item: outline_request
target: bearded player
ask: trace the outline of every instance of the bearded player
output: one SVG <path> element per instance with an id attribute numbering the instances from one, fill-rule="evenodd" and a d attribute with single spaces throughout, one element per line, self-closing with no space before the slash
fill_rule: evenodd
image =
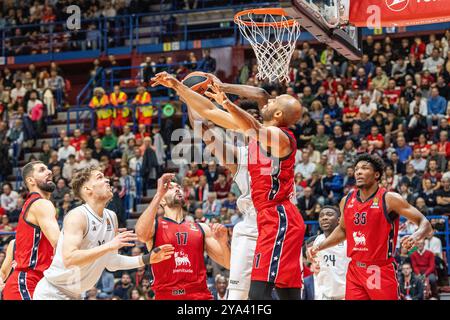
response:
<path id="1" fill-rule="evenodd" d="M 135 227 L 136 233 L 140 241 L 146 243 L 149 250 L 162 244 L 171 244 L 174 248 L 174 254 L 172 258 L 151 266 L 152 278 L 152 289 L 155 293 L 155 299 L 160 300 L 209 300 L 213 298 L 207 286 L 206 268 L 204 258 L 204 250 L 217 263 L 229 269 L 230 259 L 230 252 L 228 232 L 224 225 L 216 224 L 208 225 L 201 223 L 185 222 L 183 208 L 184 198 L 180 185 L 170 181 L 176 176 L 172 174 L 164 174 L 158 181 L 157 192 L 149 206 L 140 216 Z M 164 216 L 156 219 L 157 210 L 161 205 L 164 209 Z"/>
<path id="2" fill-rule="evenodd" d="M 52 261 L 54 252 L 60 232 L 56 217 L 56 211 L 53 203 L 49 200 L 52 192 L 57 188 L 52 180 L 52 173 L 42 161 L 34 161 L 25 165 L 22 171 L 22 177 L 25 184 L 29 191 L 29 194 L 24 204 L 21 212 L 16 230 L 16 237 L 14 257 L 17 265 L 7 281 L 3 293 L 3 300 L 31 300 L 36 286 L 43 276 L 43 272 L 49 267 Z"/>
<path id="3" fill-rule="evenodd" d="M 396 267 L 394 259 L 400 216 L 407 218 L 417 225 L 418 229 L 412 235 L 405 237 L 401 240 L 402 246 L 409 250 L 432 233 L 431 225 L 425 217 L 398 194 L 394 192 L 389 192 L 378 185 L 384 170 L 384 163 L 379 156 L 364 154 L 357 158 L 355 165 L 356 188 L 343 198 L 340 204 L 340 209 L 344 216 L 332 234 L 319 244 L 309 249 L 309 256 L 314 257 L 319 252 L 327 249 L 347 240 L 347 256 L 351 259 L 347 274 L 345 300 L 399 300 L 399 292 Z"/>
<path id="4" fill-rule="evenodd" d="M 206 92 L 205 95 L 213 99 L 229 112 L 222 111 L 210 101 L 187 87 L 173 77 L 164 72 L 156 75 L 153 79 L 153 86 L 160 84 L 174 89 L 180 97 L 184 101 L 202 117 L 211 121 L 227 129 L 240 130 L 250 139 L 248 147 L 248 169 L 251 180 L 251 196 L 257 212 L 258 236 L 252 273 L 252 280 L 249 297 L 253 300 L 272 299 L 272 289 L 276 288 L 279 299 L 300 299 L 301 277 L 301 250 L 305 229 L 304 222 L 297 208 L 292 202 L 294 195 L 294 170 L 296 147 L 295 137 L 288 127 L 296 123 L 301 118 L 302 108 L 298 100 L 288 95 L 282 95 L 269 101 L 261 110 L 263 124 L 231 102 L 217 84 L 209 87 L 214 92 Z"/>
<path id="5" fill-rule="evenodd" d="M 55 257 L 51 265 L 44 273 L 44 277 L 39 282 L 33 296 L 33 300 L 78 300 L 82 298 L 82 294 L 95 286 L 105 269 L 112 271 L 134 269 L 170 258 L 173 253 L 173 248 L 169 245 L 164 245 L 147 254 L 131 257 L 118 254 L 119 248 L 135 246 L 132 242 L 138 239 L 132 231 L 128 231 L 118 228 L 117 214 L 105 208 L 113 195 L 109 181 L 98 168 L 92 167 L 81 170 L 72 178 L 72 187 L 75 195 L 85 203 L 75 208 L 67 213 L 64 219 L 63 230 L 57 244 Z"/>

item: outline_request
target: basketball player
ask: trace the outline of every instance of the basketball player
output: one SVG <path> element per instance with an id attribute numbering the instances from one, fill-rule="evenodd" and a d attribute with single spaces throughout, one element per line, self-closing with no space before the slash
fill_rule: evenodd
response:
<path id="1" fill-rule="evenodd" d="M 15 266 L 14 257 L 14 251 L 15 241 L 13 238 L 8 244 L 6 251 L 5 257 L 0 267 L 0 294 L 1 294 L 3 290 L 5 285 L 4 281 L 8 278 Z"/>
<path id="2" fill-rule="evenodd" d="M 121 248 L 134 246 L 133 241 L 138 239 L 133 232 L 118 228 L 117 214 L 105 208 L 113 195 L 109 181 L 99 169 L 92 167 L 83 169 L 72 178 L 72 187 L 75 195 L 83 200 L 84 204 L 68 212 L 64 219 L 62 232 L 57 245 L 55 257 L 49 269 L 44 272 L 44 277 L 37 285 L 33 298 L 35 300 L 70 300 L 81 299 L 81 295 L 93 287 L 98 281 L 105 268 L 111 271 L 133 269 L 170 258 L 173 253 L 173 248 L 169 245 L 158 247 L 148 254 L 131 257 L 120 255 L 116 252 Z"/>
<path id="3" fill-rule="evenodd" d="M 207 286 L 206 269 L 204 258 L 204 250 L 217 263 L 229 269 L 230 259 L 230 250 L 228 242 L 228 231 L 223 225 L 217 224 L 208 225 L 201 223 L 193 223 L 185 221 L 183 208 L 184 198 L 180 185 L 170 181 L 176 176 L 172 174 L 164 174 L 158 181 L 157 192 L 147 209 L 142 213 L 135 227 L 138 238 L 141 242 L 145 242 L 149 250 L 163 243 L 173 244 L 174 249 L 174 258 L 151 266 L 152 277 L 152 289 L 155 293 L 155 299 L 160 300 L 211 300 L 212 296 Z M 157 210 L 161 205 L 164 209 L 164 216 L 156 219 Z"/>
<path id="4" fill-rule="evenodd" d="M 346 253 L 347 245 L 345 240 L 343 242 L 335 246 L 319 252 L 317 256 L 319 271 L 314 280 L 315 290 L 315 300 L 343 300 L 345 296 L 345 280 L 348 266 L 350 259 L 347 258 Z M 339 224 L 340 214 L 338 207 L 328 206 L 324 206 L 319 213 L 319 224 L 323 233 L 316 238 L 313 244 L 316 246 L 323 242 L 333 231 Z"/>
<path id="5" fill-rule="evenodd" d="M 188 104 L 187 107 L 189 119 L 192 127 L 197 123 L 202 125 L 202 137 L 207 147 L 218 160 L 220 164 L 228 168 L 233 176 L 234 181 L 237 185 L 241 193 L 237 201 L 237 206 L 239 210 L 243 215 L 243 221 L 238 222 L 233 228 L 233 234 L 231 244 L 231 253 L 229 282 L 227 290 L 227 300 L 247 300 L 250 287 L 252 266 L 258 233 L 256 219 L 256 212 L 253 203 L 251 199 L 249 175 L 247 166 L 248 150 L 248 146 L 236 146 L 225 142 L 224 132 L 219 127 L 208 128 L 205 123 L 201 123 L 202 119 Z M 227 155 L 233 155 L 233 162 L 229 163 L 227 160 Z M 257 110 L 248 110 L 248 112 L 255 112 L 258 114 Z M 205 133 L 209 129 L 211 134 Z"/>
<path id="6" fill-rule="evenodd" d="M 248 169 L 251 180 L 251 196 L 257 212 L 258 236 L 252 273 L 252 281 L 249 297 L 253 300 L 272 299 L 272 291 L 275 286 L 279 299 L 300 299 L 301 277 L 301 250 L 305 228 L 303 220 L 297 208 L 292 202 L 294 195 L 294 170 L 296 147 L 295 137 L 288 127 L 298 122 L 301 116 L 302 108 L 298 100 L 288 95 L 282 95 L 269 101 L 261 110 L 263 124 L 228 100 L 224 92 L 216 85 L 209 86 L 212 91 L 204 94 L 213 99 L 229 112 L 222 111 L 206 98 L 193 91 L 171 76 L 164 72 L 156 75 L 153 79 L 153 87 L 159 84 L 174 89 L 181 98 L 203 117 L 226 129 L 241 130 L 250 140 L 248 147 Z"/>
<path id="7" fill-rule="evenodd" d="M 419 241 L 424 239 L 432 233 L 431 225 L 425 217 L 398 194 L 394 192 L 388 192 L 378 185 L 384 170 L 384 164 L 381 158 L 375 155 L 362 154 L 358 157 L 355 163 L 356 188 L 341 200 L 340 208 L 344 215 L 339 224 L 329 237 L 319 244 L 309 249 L 309 256 L 314 257 L 318 252 L 327 249 L 347 240 L 347 256 L 351 259 L 347 274 L 345 300 L 399 300 L 399 295 L 396 266 L 394 259 L 399 223 L 399 217 L 403 216 L 415 223 L 418 227 L 417 231 L 401 240 L 402 246 L 409 250 Z"/>
<path id="8" fill-rule="evenodd" d="M 15 260 L 17 264 L 15 269 L 8 279 L 2 296 L 6 300 L 31 300 L 36 286 L 43 276 L 43 272 L 50 266 L 60 232 L 56 217 L 56 211 L 54 205 L 49 199 L 56 186 L 52 180 L 52 173 L 42 161 L 34 161 L 25 165 L 22 171 L 22 177 L 26 187 L 30 192 L 23 206 L 16 229 Z"/>

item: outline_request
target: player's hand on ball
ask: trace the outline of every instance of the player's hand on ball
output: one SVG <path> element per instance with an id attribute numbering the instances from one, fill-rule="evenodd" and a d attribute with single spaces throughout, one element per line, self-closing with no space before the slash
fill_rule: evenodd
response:
<path id="1" fill-rule="evenodd" d="M 215 84 L 220 88 L 223 84 L 223 83 L 218 77 L 213 74 L 209 73 L 207 73 L 208 77 L 211 79 L 213 84 Z"/>
<path id="2" fill-rule="evenodd" d="M 166 244 L 160 246 L 153 249 L 151 253 L 150 262 L 152 264 L 158 263 L 165 260 L 170 259 L 174 253 L 174 247 L 170 244 Z"/>
<path id="3" fill-rule="evenodd" d="M 154 87 L 160 85 L 164 86 L 168 88 L 172 88 L 176 86 L 179 82 L 176 78 L 166 72 L 161 72 L 157 74 L 156 73 L 155 77 L 151 78 L 151 86 Z"/>
<path id="4" fill-rule="evenodd" d="M 210 224 L 211 231 L 214 238 L 219 242 L 227 242 L 228 240 L 228 232 L 227 228 L 223 225 L 222 224 L 214 223 L 215 224 Z"/>
<path id="5" fill-rule="evenodd" d="M 132 242 L 134 242 L 138 240 L 137 235 L 133 232 L 135 231 L 127 231 L 119 230 L 119 232 L 115 237 L 109 244 L 112 250 L 118 250 L 123 247 L 131 247 L 136 245 Z"/>
<path id="6" fill-rule="evenodd" d="M 204 94 L 208 97 L 215 100 L 217 103 L 223 106 L 224 102 L 228 100 L 228 99 L 226 95 L 220 88 L 218 84 L 213 83 L 213 84 L 208 85 L 208 89 L 212 90 L 210 91 L 212 92 L 206 91 Z"/>
<path id="7" fill-rule="evenodd" d="M 157 192 L 162 194 L 163 195 L 167 192 L 170 186 L 171 181 L 174 179 L 175 175 L 176 174 L 170 173 L 165 173 L 167 174 L 163 174 L 158 180 L 157 185 Z"/>

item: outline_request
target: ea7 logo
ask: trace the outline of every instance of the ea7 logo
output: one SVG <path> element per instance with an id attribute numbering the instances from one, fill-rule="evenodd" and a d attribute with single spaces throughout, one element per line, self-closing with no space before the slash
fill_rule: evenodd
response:
<path id="1" fill-rule="evenodd" d="M 407 8 L 408 5 L 410 0 L 385 0 L 386 6 L 392 11 L 396 12 L 400 12 Z"/>

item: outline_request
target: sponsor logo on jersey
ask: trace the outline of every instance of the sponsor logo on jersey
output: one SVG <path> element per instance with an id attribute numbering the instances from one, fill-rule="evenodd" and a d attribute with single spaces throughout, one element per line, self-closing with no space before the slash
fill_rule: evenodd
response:
<path id="1" fill-rule="evenodd" d="M 355 246 L 366 246 L 366 238 L 364 234 L 360 231 L 356 232 L 357 231 L 353 232 L 353 237 L 355 244 Z"/>
<path id="2" fill-rule="evenodd" d="M 385 0 L 386 5 L 391 11 L 396 12 L 400 12 L 406 9 L 409 4 L 409 0 Z"/>
<path id="3" fill-rule="evenodd" d="M 91 221 L 93 225 L 92 231 L 96 231 L 97 230 L 96 225 L 94 221 Z"/>
<path id="4" fill-rule="evenodd" d="M 183 251 L 179 251 L 174 253 L 175 263 L 175 268 L 182 267 L 191 267 L 191 263 L 187 254 L 186 255 Z"/>
<path id="5" fill-rule="evenodd" d="M 107 219 L 107 231 L 112 231 L 112 226 L 110 221 L 108 217 Z"/>
<path id="6" fill-rule="evenodd" d="M 238 280 L 230 280 L 230 282 L 229 280 L 230 284 L 238 285 L 240 281 Z"/>
<path id="7" fill-rule="evenodd" d="M 355 198 L 351 198 L 353 199 L 351 200 L 349 206 L 348 204 L 348 208 L 353 208 L 354 206 Z"/>
<path id="8" fill-rule="evenodd" d="M 379 200 L 376 196 L 373 200 L 372 204 L 370 208 L 379 208 Z"/>
<path id="9" fill-rule="evenodd" d="M 185 294 L 185 290 L 183 289 L 174 289 L 176 290 L 172 290 L 172 295 L 174 296 L 183 295 Z"/>

